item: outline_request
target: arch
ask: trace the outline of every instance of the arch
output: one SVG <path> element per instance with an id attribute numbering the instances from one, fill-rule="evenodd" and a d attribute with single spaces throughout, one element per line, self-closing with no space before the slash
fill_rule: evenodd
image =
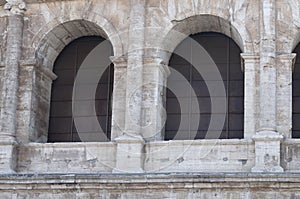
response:
<path id="1" fill-rule="evenodd" d="M 111 101 L 113 78 L 114 73 L 112 64 L 106 65 L 109 61 L 109 56 L 112 56 L 112 48 L 110 42 L 105 42 L 105 38 L 98 36 L 85 36 L 77 39 L 68 44 L 59 55 L 54 64 L 53 70 L 59 78 L 53 82 L 52 87 L 50 106 L 50 110 L 48 138 L 48 142 L 78 142 L 82 141 L 86 142 L 105 141 L 110 141 L 111 117 Z M 101 43 L 102 47 L 98 48 Z"/>
<path id="2" fill-rule="evenodd" d="M 76 39 L 86 36 L 100 36 L 109 40 L 112 45 L 114 55 L 118 54 L 122 54 L 123 48 L 119 35 L 113 25 L 108 20 L 101 16 L 92 13 L 86 16 L 76 15 L 80 18 L 75 18 L 64 20 L 58 20 L 57 18 L 52 20 L 42 28 L 32 41 L 32 50 L 34 50 L 33 54 L 37 60 L 37 64 L 41 70 L 38 70 L 35 83 L 38 88 L 36 93 L 33 100 L 39 101 L 36 106 L 36 110 L 44 110 L 42 111 L 36 111 L 43 113 L 43 116 L 35 115 L 34 118 L 36 128 L 39 129 L 40 134 L 42 134 L 41 138 L 35 138 L 35 132 L 31 133 L 33 136 L 32 141 L 47 142 L 50 110 L 50 102 L 52 86 L 52 81 L 54 76 L 51 72 L 53 68 L 56 59 L 66 46 Z"/>
<path id="3" fill-rule="evenodd" d="M 189 36 L 197 33 L 201 33 L 201 32 L 216 32 L 216 33 L 221 33 L 231 38 L 236 43 L 242 51 L 242 52 L 245 52 L 246 45 L 246 40 L 249 39 L 249 36 L 246 31 L 245 28 L 240 27 L 239 23 L 235 23 L 235 26 L 231 22 L 223 18 L 214 15 L 207 15 L 206 13 L 205 15 L 195 15 L 188 17 L 181 20 L 175 20 L 171 22 L 174 24 L 162 40 L 161 44 L 160 44 L 159 49 L 161 49 L 163 52 L 167 52 L 167 55 L 164 55 L 167 61 L 170 58 L 171 54 L 174 50 L 185 38 Z M 235 26 L 239 26 L 239 30 L 243 30 L 244 36 L 243 38 L 239 31 L 238 30 Z M 253 50 L 253 49 L 250 49 L 250 50 Z"/>
<path id="4" fill-rule="evenodd" d="M 34 49 L 35 57 L 39 60 L 41 60 L 43 66 L 48 68 L 52 70 L 53 65 L 56 58 L 66 45 L 72 41 L 80 37 L 85 36 L 100 36 L 111 41 L 113 47 L 114 55 L 121 55 L 123 52 L 123 48 L 121 40 L 117 31 L 113 25 L 105 18 L 99 15 L 95 15 L 90 14 L 89 16 L 80 18 L 74 18 L 70 20 L 61 21 L 56 19 L 53 20 L 43 27 L 33 40 L 32 45 Z"/>
<path id="5" fill-rule="evenodd" d="M 223 34 L 212 32 L 202 32 L 191 36 L 180 43 L 170 58 L 169 65 L 171 73 L 168 78 L 166 100 L 166 107 L 167 117 L 165 129 L 165 140 L 176 139 L 196 139 L 213 138 L 230 139 L 237 138 L 242 139 L 244 135 L 244 77 L 240 65 L 240 56 L 241 50 L 237 44 L 229 37 Z M 209 61 L 201 50 L 193 45 L 192 39 L 201 45 L 210 56 L 213 61 Z"/>
<path id="6" fill-rule="evenodd" d="M 277 38 L 282 44 L 282 49 L 278 49 L 279 52 L 284 52 L 289 53 L 294 52 L 296 48 L 300 42 L 300 23 L 298 19 L 299 19 L 300 14 L 299 10 L 299 6 L 300 2 L 294 1 L 293 1 L 291 6 L 291 2 L 288 2 L 287 1 L 286 8 L 288 10 L 289 10 L 284 17 L 277 20 L 278 26 L 279 27 L 284 28 L 288 28 L 289 30 L 288 32 L 284 32 L 284 34 L 280 33 L 277 37 L 279 38 Z"/>

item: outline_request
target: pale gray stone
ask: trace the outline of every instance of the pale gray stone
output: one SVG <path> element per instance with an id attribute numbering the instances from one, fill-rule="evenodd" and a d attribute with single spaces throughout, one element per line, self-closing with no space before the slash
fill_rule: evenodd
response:
<path id="1" fill-rule="evenodd" d="M 72 0 L 68 1 L 52 0 L 0 0 L 0 139 L 0 198 L 165 198 L 299 198 L 300 140 L 291 139 L 292 127 L 292 74 L 296 55 L 292 51 L 300 41 L 300 0 L 238 0 L 230 1 L 208 0 L 110 0 L 100 1 Z M 168 64 L 171 53 L 181 41 L 189 35 L 207 31 L 212 31 L 222 33 L 233 39 L 242 51 L 241 58 L 241 68 L 244 73 L 244 139 L 220 140 L 183 140 L 163 141 L 165 114 L 165 86 L 170 72 Z M 55 60 L 64 47 L 76 38 L 90 35 L 98 35 L 110 40 L 115 54 L 111 58 L 114 65 L 113 101 L 111 142 L 101 143 L 47 143 L 52 80 L 58 78 L 52 71 Z"/>

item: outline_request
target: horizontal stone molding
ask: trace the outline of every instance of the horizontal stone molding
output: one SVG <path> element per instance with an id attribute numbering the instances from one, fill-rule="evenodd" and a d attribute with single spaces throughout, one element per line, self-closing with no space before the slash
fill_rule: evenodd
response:
<path id="1" fill-rule="evenodd" d="M 293 72 L 295 64 L 297 54 L 295 53 L 281 53 L 283 54 L 279 54 L 277 55 L 277 59 L 279 59 L 281 61 L 287 62 L 291 62 L 291 67 Z"/>
<path id="2" fill-rule="evenodd" d="M 127 144 L 134 143 L 139 143 L 144 144 L 145 142 L 143 138 L 141 136 L 137 135 L 138 136 L 130 135 L 125 135 L 127 134 L 123 135 L 115 139 L 115 142 L 120 143 L 126 143 L 124 144 L 129 143 Z"/>
<path id="3" fill-rule="evenodd" d="M 128 56 L 110 56 L 110 59 L 114 65 L 114 68 L 127 68 L 128 58 Z"/>
<path id="4" fill-rule="evenodd" d="M 255 63 L 259 64 L 260 59 L 260 55 L 256 53 L 242 53 L 240 54 L 241 58 L 241 69 L 244 73 L 245 69 L 245 63 L 253 64 L 257 64 Z"/>
<path id="5" fill-rule="evenodd" d="M 283 140 L 283 136 L 277 133 L 277 132 L 264 131 L 260 131 L 255 135 L 254 135 L 252 139 L 255 141 L 281 141 Z"/>
<path id="6" fill-rule="evenodd" d="M 21 67 L 32 67 L 36 69 L 37 71 L 41 73 L 45 76 L 51 80 L 55 80 L 57 77 L 57 75 L 48 68 L 45 67 L 41 65 L 41 62 L 37 59 L 29 59 L 25 60 L 20 60 L 19 63 Z"/>
<path id="7" fill-rule="evenodd" d="M 149 68 L 150 67 L 159 67 L 164 75 L 167 77 L 170 75 L 170 70 L 164 59 L 159 57 L 148 57 L 144 56 L 144 63 L 145 67 Z"/>
<path id="8" fill-rule="evenodd" d="M 120 189 L 120 184 L 122 184 L 122 189 L 131 189 L 135 190 L 152 189 L 188 189 L 195 188 L 199 189 L 203 188 L 208 189 L 221 188 L 240 188 L 244 189 L 249 188 L 270 188 L 277 189 L 279 188 L 284 189 L 286 188 L 291 189 L 293 188 L 299 190 L 300 184 L 300 173 L 270 173 L 268 174 L 262 173 L 187 173 L 167 173 L 145 174 L 141 173 L 137 174 L 132 173 L 128 174 L 62 174 L 33 174 L 0 174 L 0 180 L 1 190 L 31 190 L 29 189 L 41 190 L 48 188 L 60 190 L 73 189 L 79 187 L 83 189 L 104 189 L 112 190 L 117 188 Z"/>

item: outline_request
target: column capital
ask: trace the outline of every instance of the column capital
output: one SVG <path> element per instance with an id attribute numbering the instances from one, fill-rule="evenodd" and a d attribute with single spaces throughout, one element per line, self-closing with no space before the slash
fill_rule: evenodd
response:
<path id="1" fill-rule="evenodd" d="M 282 59 L 280 60 L 294 61 L 294 59 L 295 59 L 297 54 L 295 53 L 279 53 L 277 56 L 277 58 Z"/>
<path id="2" fill-rule="evenodd" d="M 111 56 L 109 57 L 113 64 L 114 64 L 114 68 L 127 68 L 128 58 L 128 56 Z"/>
<path id="3" fill-rule="evenodd" d="M 294 67 L 296 59 L 297 54 L 295 53 L 281 53 L 277 55 L 277 59 L 281 61 L 286 63 L 290 63 L 290 65 L 293 72 L 294 68 Z"/>
<path id="4" fill-rule="evenodd" d="M 241 69 L 244 73 L 245 65 L 245 63 L 254 64 L 259 62 L 260 60 L 260 55 L 257 53 L 242 53 L 240 54 L 241 58 Z"/>
<path id="5" fill-rule="evenodd" d="M 160 57 L 150 56 L 145 56 L 143 58 L 144 60 L 144 64 L 162 64 L 166 65 L 166 63 L 164 59 Z"/>
<path id="6" fill-rule="evenodd" d="M 251 61 L 249 62 L 256 61 L 254 62 L 259 61 L 260 57 L 261 56 L 257 53 L 240 53 L 240 55 L 243 61 Z"/>
<path id="7" fill-rule="evenodd" d="M 54 80 L 57 78 L 57 75 L 48 68 L 42 65 L 42 64 L 41 60 L 33 58 L 32 59 L 20 60 L 19 63 L 20 67 L 30 67 L 34 68 L 37 72 L 39 72 L 43 75 L 49 79 L 53 81 Z"/>
<path id="8" fill-rule="evenodd" d="M 167 78 L 170 74 L 170 71 L 168 65 L 167 65 L 165 60 L 163 58 L 159 57 L 148 56 L 144 56 L 144 65 L 146 65 L 146 67 L 151 67 L 151 66 L 155 67 L 160 66 L 160 68 Z"/>
<path id="9" fill-rule="evenodd" d="M 26 12 L 26 3 L 22 0 L 6 0 L 6 4 L 4 5 L 4 9 L 10 11 L 11 14 L 19 14 L 19 15 L 24 13 L 25 10 Z"/>
<path id="10" fill-rule="evenodd" d="M 40 65 L 40 63 L 38 59 L 37 59 L 31 58 L 33 59 L 24 59 L 19 61 L 19 65 L 22 67 L 33 66 L 37 67 L 36 66 Z"/>

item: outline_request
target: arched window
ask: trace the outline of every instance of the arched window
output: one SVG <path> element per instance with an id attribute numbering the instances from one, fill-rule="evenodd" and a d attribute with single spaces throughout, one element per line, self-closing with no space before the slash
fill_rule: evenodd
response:
<path id="1" fill-rule="evenodd" d="M 176 94 L 167 89 L 167 99 L 166 103 L 167 117 L 165 128 L 165 140 L 180 139 L 203 139 L 207 137 L 212 138 L 219 138 L 223 139 L 234 138 L 243 138 L 244 118 L 244 79 L 241 67 L 240 55 L 241 51 L 235 42 L 230 38 L 222 34 L 210 32 L 205 32 L 189 36 L 194 40 L 199 43 L 209 54 L 218 68 L 222 78 L 226 92 L 226 104 L 221 106 L 227 106 L 227 110 L 225 114 L 221 115 L 214 113 L 216 117 L 225 117 L 223 129 L 221 132 L 214 129 L 208 129 L 212 114 L 211 107 L 211 97 L 216 99 L 221 96 L 210 96 L 208 90 L 206 83 L 204 79 L 191 63 L 188 62 L 183 58 L 173 53 L 170 59 L 169 64 L 171 71 L 167 84 L 167 88 L 176 87 L 183 92 Z M 186 80 L 191 85 L 190 89 L 183 88 L 181 83 L 172 72 L 173 68 L 183 75 Z M 178 45 L 175 51 L 181 48 L 186 51 L 192 56 L 197 56 L 197 52 L 192 52 L 191 44 L 184 41 Z M 206 81 L 221 81 L 210 77 L 206 77 Z M 199 105 L 199 112 L 194 107 L 196 101 Z M 195 95 L 192 95 L 191 89 L 193 89 Z M 181 129 L 178 128 L 181 123 Z M 201 118 L 199 120 L 194 118 Z M 195 122 L 197 127 L 194 126 Z"/>
<path id="2" fill-rule="evenodd" d="M 300 118 L 300 55 L 300 44 L 298 44 L 295 49 L 294 52 L 297 54 L 295 64 L 293 73 L 292 78 L 292 138 L 300 138 L 300 122 L 299 124 Z"/>
<path id="3" fill-rule="evenodd" d="M 113 65 L 105 66 L 95 66 L 98 67 L 107 67 L 100 79 L 95 96 L 90 97 L 88 96 L 82 100 L 80 104 L 84 114 L 82 116 L 81 121 L 84 121 L 85 131 L 79 134 L 74 123 L 74 117 L 72 113 L 72 95 L 75 77 L 82 63 L 89 53 L 99 44 L 105 40 L 104 38 L 96 36 L 89 36 L 87 37 L 82 37 L 75 40 L 65 47 L 56 60 L 54 66 L 54 73 L 59 77 L 53 82 L 51 98 L 50 116 L 48 136 L 48 142 L 68 142 L 95 141 L 93 136 L 99 133 L 96 126 L 90 122 L 93 111 L 95 111 L 101 128 L 105 135 L 101 141 L 106 141 L 110 140 L 111 124 L 111 99 L 113 79 Z M 84 135 L 85 140 L 81 140 L 81 135 Z M 93 107 L 93 100 L 95 100 L 95 107 Z M 92 75 L 94 71 L 90 71 Z M 98 58 L 101 59 L 101 54 Z"/>

